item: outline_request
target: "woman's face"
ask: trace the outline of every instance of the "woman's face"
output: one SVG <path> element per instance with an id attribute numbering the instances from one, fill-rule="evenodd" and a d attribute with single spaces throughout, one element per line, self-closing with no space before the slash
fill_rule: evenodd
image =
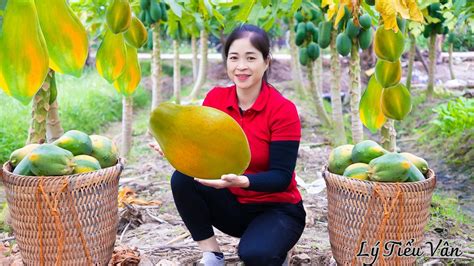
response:
<path id="1" fill-rule="evenodd" d="M 230 79 L 235 83 L 237 88 L 247 90 L 260 89 L 263 76 L 268 67 L 268 60 L 264 60 L 262 53 L 251 44 L 249 37 L 237 39 L 230 45 L 226 63 L 227 65 L 227 73 Z"/>

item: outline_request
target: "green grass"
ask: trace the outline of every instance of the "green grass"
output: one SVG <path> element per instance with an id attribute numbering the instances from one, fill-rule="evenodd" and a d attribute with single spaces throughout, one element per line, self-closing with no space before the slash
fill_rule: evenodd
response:
<path id="1" fill-rule="evenodd" d="M 172 61 L 168 60 L 162 62 L 162 75 L 166 76 L 173 77 L 173 66 Z M 151 75 L 151 61 L 149 60 L 141 60 L 140 63 L 143 78 Z M 181 77 L 192 75 L 192 68 L 191 64 L 183 63 L 188 61 L 181 61 L 180 70 Z"/>
<path id="2" fill-rule="evenodd" d="M 58 87 L 58 95 L 59 113 L 62 125 L 65 131 L 73 129 L 80 130 L 88 134 L 97 133 L 105 125 L 109 122 L 120 120 L 122 115 L 122 99 L 113 86 L 100 77 L 95 70 L 87 69 L 80 79 L 69 76 L 61 75 L 57 75 Z M 14 99 L 9 97 L 1 91 L 0 94 L 0 101 L 2 104 L 0 107 L 0 163 L 8 160 L 9 154 L 14 150 L 23 146 L 26 142 L 31 114 L 31 105 L 24 106 Z M 134 96 L 134 108 L 140 108 L 146 106 L 150 100 L 149 93 L 139 86 Z"/>
<path id="3" fill-rule="evenodd" d="M 445 193 L 436 192 L 433 193 L 431 207 L 430 209 L 431 217 L 430 221 L 428 225 L 431 228 L 438 226 L 448 219 L 456 222 L 456 225 L 463 224 L 474 225 L 474 220 L 462 211 L 457 198 Z"/>

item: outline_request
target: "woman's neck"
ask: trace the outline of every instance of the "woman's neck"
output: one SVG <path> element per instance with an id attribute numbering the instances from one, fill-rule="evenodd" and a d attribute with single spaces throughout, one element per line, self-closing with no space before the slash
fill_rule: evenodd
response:
<path id="1" fill-rule="evenodd" d="M 257 99 L 261 89 L 263 80 L 261 83 L 254 87 L 245 89 L 236 88 L 239 107 L 243 110 L 247 110 L 247 109 L 251 108 Z"/>

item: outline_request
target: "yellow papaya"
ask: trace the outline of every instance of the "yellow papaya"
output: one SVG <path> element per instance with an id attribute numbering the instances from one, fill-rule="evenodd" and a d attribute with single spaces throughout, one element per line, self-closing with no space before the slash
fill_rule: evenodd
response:
<path id="1" fill-rule="evenodd" d="M 23 159 L 24 158 L 36 148 L 40 146 L 40 144 L 29 144 L 25 146 L 12 152 L 9 160 L 13 167 L 16 167 Z"/>
<path id="2" fill-rule="evenodd" d="M 387 61 L 394 62 L 398 60 L 402 54 L 404 50 L 404 39 L 403 34 L 399 31 L 395 32 L 391 29 L 387 30 L 382 26 L 376 30 L 374 41 L 374 50 L 377 57 Z"/>
<path id="3" fill-rule="evenodd" d="M 121 33 L 126 31 L 130 26 L 132 19 L 132 14 L 130 5 L 128 0 L 113 0 L 111 5 L 107 8 L 106 13 L 106 21 L 109 29 L 115 34 Z"/>
<path id="4" fill-rule="evenodd" d="M 367 87 L 362 96 L 359 105 L 359 115 L 362 122 L 373 134 L 385 124 L 386 118 L 383 113 L 380 105 L 383 88 L 377 81 L 373 74 L 368 83 Z"/>
<path id="5" fill-rule="evenodd" d="M 184 174 L 197 178 L 210 179 L 218 179 L 224 174 L 242 174 L 248 166 L 250 161 L 250 151 L 247 139 L 242 129 L 234 119 L 222 111 L 207 106 L 182 106 L 170 103 L 162 103 L 152 112 L 149 124 L 150 130 L 162 149 L 165 156 L 173 167 Z"/>
<path id="6" fill-rule="evenodd" d="M 104 168 L 110 167 L 116 165 L 119 157 L 119 153 L 117 147 L 113 141 L 106 137 L 98 135 L 89 135 L 92 142 L 92 151 L 91 156 L 95 158 L 99 161 L 101 167 Z"/>
<path id="7" fill-rule="evenodd" d="M 402 69 L 401 65 L 400 60 L 398 60 L 394 62 L 385 61 L 385 60 L 378 59 L 376 64 L 375 71 L 375 76 L 379 84 L 384 88 L 386 88 L 397 85 L 400 81 L 402 74 Z"/>
<path id="8" fill-rule="evenodd" d="M 38 176 L 51 176 L 68 175 L 72 173 L 75 165 L 73 161 L 73 154 L 69 151 L 52 144 L 44 144 L 33 150 L 26 158 L 30 159 L 31 171 Z"/>
<path id="9" fill-rule="evenodd" d="M 73 158 L 74 165 L 75 163 L 73 174 L 78 174 L 90 172 L 95 171 L 101 169 L 101 167 L 99 161 L 95 158 L 91 156 L 87 155 L 78 155 Z"/>
<path id="10" fill-rule="evenodd" d="M 138 61 L 137 49 L 126 44 L 127 50 L 127 55 L 125 70 L 119 78 L 115 80 L 113 84 L 117 91 L 123 95 L 127 96 L 132 95 L 135 91 L 140 82 L 141 78 L 141 70 L 140 65 Z"/>
<path id="11" fill-rule="evenodd" d="M 141 47 L 147 42 L 148 36 L 147 31 L 144 25 L 143 24 L 137 17 L 133 16 L 131 24 L 129 28 L 124 34 L 124 36 L 126 43 L 132 46 L 137 49 Z"/>
<path id="12" fill-rule="evenodd" d="M 426 174 L 428 172 L 429 168 L 428 164 L 426 160 L 413 154 L 406 152 L 402 153 L 399 154 L 403 156 L 407 159 L 411 161 L 414 166 L 420 170 L 422 174 Z"/>
<path id="13" fill-rule="evenodd" d="M 13 97 L 21 102 L 22 104 L 27 105 L 40 88 L 47 75 L 49 67 L 49 63 L 48 52 L 43 34 L 41 30 L 35 5 L 33 0 L 25 0 L 21 1 L 8 1 L 4 13 L 3 20 L 2 33 L 0 39 L 0 87 L 4 90 L 6 94 Z"/>
<path id="14" fill-rule="evenodd" d="M 382 92 L 381 108 L 385 116 L 389 118 L 397 120 L 401 120 L 410 112 L 412 107 L 411 102 L 411 96 L 408 90 L 403 84 L 399 83 L 398 85 L 388 88 L 384 88 Z"/>
<path id="15" fill-rule="evenodd" d="M 373 181 L 384 182 L 405 182 L 409 177 L 409 171 L 413 165 L 409 160 L 400 155 L 396 153 L 388 153 L 384 155 L 374 159 L 369 163 L 369 168 L 368 173 L 369 179 Z"/>
<path id="16" fill-rule="evenodd" d="M 367 163 L 367 164 L 372 161 L 372 160 L 381 156 L 388 153 L 388 151 L 384 149 L 384 148 L 374 141 L 370 140 L 365 140 L 356 144 L 352 150 L 351 158 L 354 163 Z"/>
<path id="17" fill-rule="evenodd" d="M 73 12 L 65 0 L 35 0 L 37 10 L 42 32 L 43 32 L 48 50 L 49 58 L 49 64 L 50 68 L 59 73 L 72 75 L 76 77 L 80 77 L 88 54 L 88 43 L 86 30 L 79 19 Z"/>
<path id="18" fill-rule="evenodd" d="M 124 72 L 126 63 L 126 49 L 123 34 L 115 34 L 110 31 L 107 31 L 103 40 L 97 52 L 96 59 L 96 67 L 99 74 L 110 83 L 114 81 Z"/>
<path id="19" fill-rule="evenodd" d="M 351 158 L 354 145 L 346 144 L 347 145 L 343 145 L 339 146 L 332 150 L 329 156 L 328 165 L 328 170 L 332 173 L 336 174 L 341 175 L 343 174 L 345 169 L 350 165 L 354 163 L 353 162 Z"/>
<path id="20" fill-rule="evenodd" d="M 368 174 L 369 166 L 368 164 L 362 163 L 356 163 L 349 165 L 344 171 L 343 176 L 361 180 L 369 180 Z"/>

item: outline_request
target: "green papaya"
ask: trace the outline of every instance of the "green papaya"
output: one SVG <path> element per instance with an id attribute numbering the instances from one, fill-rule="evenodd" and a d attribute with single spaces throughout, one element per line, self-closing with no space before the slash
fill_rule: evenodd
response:
<path id="1" fill-rule="evenodd" d="M 360 29 L 360 27 L 356 26 L 353 21 L 353 19 L 350 19 L 347 23 L 347 24 L 345 32 L 349 38 L 355 38 L 359 35 Z"/>
<path id="2" fill-rule="evenodd" d="M 161 20 L 165 22 L 168 21 L 168 18 L 166 4 L 164 2 L 160 2 L 161 12 L 162 10 L 161 19 Z"/>
<path id="3" fill-rule="evenodd" d="M 429 24 L 424 26 L 423 35 L 425 38 L 429 38 L 433 32 L 434 31 L 433 26 L 434 28 L 434 24 Z"/>
<path id="4" fill-rule="evenodd" d="M 362 29 L 359 34 L 358 39 L 360 48 L 364 50 L 368 48 L 372 42 L 373 36 L 373 30 L 370 28 L 366 29 Z"/>
<path id="5" fill-rule="evenodd" d="M 352 150 L 351 158 L 352 162 L 356 163 L 359 162 L 364 163 L 368 163 L 372 160 L 385 154 L 389 152 L 384 149 L 384 148 L 375 142 L 371 140 L 365 140 L 356 144 Z"/>
<path id="6" fill-rule="evenodd" d="M 375 1 L 377 0 L 365 0 L 366 3 L 370 6 L 374 6 L 375 5 Z"/>
<path id="7" fill-rule="evenodd" d="M 420 181 L 425 180 L 425 178 L 423 174 L 421 172 L 416 166 L 412 164 L 408 172 L 408 176 L 407 180 L 404 181 L 407 182 L 416 182 Z"/>
<path id="8" fill-rule="evenodd" d="M 146 43 L 148 38 L 147 31 L 145 27 L 141 21 L 136 17 L 134 16 L 132 20 L 131 24 L 129 28 L 124 34 L 124 38 L 127 44 L 131 45 L 132 46 L 137 49 L 141 47 Z"/>
<path id="9" fill-rule="evenodd" d="M 422 158 L 410 153 L 406 152 L 402 153 L 399 154 L 403 156 L 407 159 L 411 161 L 413 165 L 419 169 L 422 173 L 422 174 L 426 174 L 428 171 L 429 167 L 427 161 Z"/>
<path id="10" fill-rule="evenodd" d="M 116 34 L 124 32 L 128 29 L 131 23 L 132 18 L 132 14 L 130 5 L 128 0 L 113 0 L 111 4 L 106 11 L 106 20 L 108 28 L 112 33 Z"/>
<path id="11" fill-rule="evenodd" d="M 52 144 L 43 144 L 37 148 L 32 151 L 27 157 L 29 159 L 31 166 L 31 171 L 37 176 L 51 176 L 68 175 L 72 173 L 74 169 L 73 154 L 69 151 Z"/>
<path id="12" fill-rule="evenodd" d="M 347 56 L 350 52 L 352 48 L 352 42 L 348 35 L 346 33 L 342 33 L 342 32 L 338 34 L 336 38 L 336 49 L 339 54 L 343 56 Z"/>
<path id="13" fill-rule="evenodd" d="M 451 32 L 450 32 L 448 36 L 448 43 L 450 43 L 450 44 L 455 42 L 456 38 L 456 37 L 455 33 Z"/>
<path id="14" fill-rule="evenodd" d="M 307 53 L 310 59 L 314 61 L 315 60 L 319 57 L 320 53 L 320 49 L 318 45 L 316 43 L 312 42 L 308 45 L 307 49 Z"/>
<path id="15" fill-rule="evenodd" d="M 12 166 L 15 167 L 32 151 L 36 148 L 40 146 L 40 144 L 29 144 L 12 152 L 9 160 Z"/>
<path id="16" fill-rule="evenodd" d="M 406 25 L 406 20 L 400 17 L 397 17 L 397 25 L 401 32 L 404 33 L 405 33 Z"/>
<path id="17" fill-rule="evenodd" d="M 114 81 L 124 72 L 126 63 L 126 49 L 123 34 L 115 34 L 111 31 L 107 31 L 103 40 L 98 49 L 96 57 L 96 67 L 99 74 L 110 83 Z"/>
<path id="18" fill-rule="evenodd" d="M 356 163 L 349 165 L 344 171 L 343 176 L 344 176 L 361 180 L 369 180 L 368 175 L 369 165 L 364 163 Z"/>
<path id="19" fill-rule="evenodd" d="M 443 34 L 443 26 L 441 22 L 434 24 L 434 31 L 438 34 Z"/>
<path id="20" fill-rule="evenodd" d="M 87 155 L 91 154 L 92 150 L 92 143 L 90 137 L 86 133 L 76 130 L 70 130 L 62 135 L 59 139 L 55 140 L 52 144 L 67 150 L 71 152 L 74 155 L 86 154 Z"/>
<path id="21" fill-rule="evenodd" d="M 409 171 L 412 164 L 411 162 L 399 154 L 395 153 L 388 153 L 370 161 L 369 166 L 368 175 L 370 180 L 374 181 L 383 182 L 405 182 L 408 178 Z"/>
<path id="22" fill-rule="evenodd" d="M 372 75 L 368 83 L 367 87 L 362 96 L 360 101 L 359 108 L 359 115 L 362 123 L 373 133 L 374 133 L 384 125 L 386 121 L 386 118 L 382 111 L 380 105 L 382 94 L 383 89 L 381 85 L 377 81 L 374 74 Z"/>
<path id="23" fill-rule="evenodd" d="M 352 151 L 354 147 L 354 145 L 346 144 L 347 145 L 343 145 L 339 146 L 332 150 L 329 156 L 328 165 L 328 170 L 332 173 L 336 174 L 341 175 L 343 174 L 345 169 L 350 165 L 353 164 L 352 157 Z"/>
<path id="24" fill-rule="evenodd" d="M 434 3 L 428 6 L 428 13 L 431 17 L 435 17 L 435 18 L 437 17 L 439 12 L 441 9 L 441 4 L 439 3 Z"/>
<path id="25" fill-rule="evenodd" d="M 319 30 L 320 35 L 319 36 L 319 46 L 324 49 L 328 47 L 330 43 L 331 39 L 331 33 L 333 25 L 331 21 L 326 21 L 328 22 L 324 22 L 321 24 L 321 28 Z"/>
<path id="26" fill-rule="evenodd" d="M 309 21 L 307 22 L 306 23 L 305 28 L 307 33 L 310 32 L 308 33 L 314 34 L 316 30 L 316 27 L 313 22 Z"/>
<path id="27" fill-rule="evenodd" d="M 384 88 L 386 88 L 391 87 L 396 85 L 400 82 L 402 73 L 402 69 L 401 65 L 400 60 L 398 60 L 392 63 L 392 62 L 387 61 L 379 59 L 378 59 L 376 64 L 375 71 L 375 76 L 379 84 Z"/>
<path id="28" fill-rule="evenodd" d="M 402 54 L 404 50 L 404 39 L 403 34 L 399 31 L 395 32 L 391 29 L 387 30 L 381 25 L 376 31 L 375 35 L 374 44 L 374 50 L 377 57 L 387 61 L 394 62 L 398 60 Z"/>
<path id="29" fill-rule="evenodd" d="M 3 15 L 2 33 L 0 37 L 0 88 L 4 90 L 6 94 L 13 97 L 25 105 L 27 105 L 40 88 L 47 75 L 49 68 L 49 60 L 47 47 L 38 19 L 36 8 L 33 0 L 24 0 L 22 1 L 7 1 Z"/>
<path id="30" fill-rule="evenodd" d="M 243 173 L 248 167 L 250 160 L 250 151 L 248 141 L 242 129 L 234 119 L 225 113 L 214 108 L 203 106 L 183 106 L 170 103 L 162 103 L 152 112 L 149 125 L 152 133 L 162 149 L 165 156 L 174 168 L 185 174 L 196 178 L 213 179 L 218 179 L 224 174 L 233 173 L 238 175 Z"/>
<path id="31" fill-rule="evenodd" d="M 304 20 L 304 16 L 300 13 L 302 12 L 298 11 L 296 12 L 294 17 L 298 23 L 303 22 Z"/>
<path id="32" fill-rule="evenodd" d="M 363 14 L 363 15 L 359 17 L 359 23 L 362 28 L 362 29 L 366 30 L 370 28 L 372 24 L 371 18 L 370 15 L 366 14 Z"/>
<path id="33" fill-rule="evenodd" d="M 313 32 L 312 39 L 313 42 L 318 43 L 319 36 L 319 32 L 318 28 L 315 28 L 315 31 Z"/>
<path id="34" fill-rule="evenodd" d="M 319 8 L 318 9 L 314 8 L 310 10 L 310 11 L 312 15 L 312 21 L 318 22 L 319 21 L 323 18 L 323 14 L 321 12 Z"/>
<path id="35" fill-rule="evenodd" d="M 147 11 L 141 10 L 138 17 L 142 23 L 145 23 L 146 19 L 146 12 Z"/>
<path id="36" fill-rule="evenodd" d="M 140 6 L 142 10 L 145 10 L 149 8 L 150 6 L 150 0 L 140 0 Z"/>
<path id="37" fill-rule="evenodd" d="M 73 158 L 73 161 L 75 165 L 73 174 L 78 174 L 90 172 L 98 170 L 102 169 L 101 168 L 99 161 L 95 158 L 91 156 L 87 155 L 78 155 Z"/>
<path id="38" fill-rule="evenodd" d="M 86 29 L 67 3 L 67 1 L 61 0 L 35 0 L 36 7 L 41 28 L 44 36 L 48 50 L 50 68 L 59 73 L 72 75 L 76 77 L 80 77 L 88 55 L 88 41 Z"/>
<path id="39" fill-rule="evenodd" d="M 153 24 L 153 19 L 152 21 L 150 10 L 146 10 L 145 13 L 145 25 L 149 26 Z"/>
<path id="40" fill-rule="evenodd" d="M 445 26 L 444 25 L 442 34 L 445 35 L 449 33 L 449 30 L 447 26 Z"/>
<path id="41" fill-rule="evenodd" d="M 160 5 L 155 1 L 157 0 L 152 0 L 151 3 L 150 14 L 153 21 L 153 23 L 154 23 L 160 20 L 161 18 L 162 13 Z"/>
<path id="42" fill-rule="evenodd" d="M 36 175 L 31 171 L 31 164 L 29 159 L 28 156 L 25 156 L 16 166 L 13 171 L 13 174 L 27 176 L 32 176 Z"/>
<path id="43" fill-rule="evenodd" d="M 305 47 L 299 49 L 299 61 L 301 65 L 305 66 L 307 65 L 309 61 L 309 57 L 307 52 L 307 48 Z"/>
<path id="44" fill-rule="evenodd" d="M 304 42 L 306 37 L 305 33 L 301 32 L 297 32 L 295 38 L 295 43 L 297 46 L 301 46 Z"/>
<path id="45" fill-rule="evenodd" d="M 129 96 L 133 94 L 138 86 L 140 82 L 141 78 L 141 68 L 138 59 L 137 49 L 126 44 L 127 50 L 127 59 L 126 63 L 125 70 L 119 78 L 115 80 L 113 84 L 116 90 L 121 94 L 125 96 Z"/>
<path id="46" fill-rule="evenodd" d="M 300 22 L 299 24 L 298 22 L 297 29 L 297 34 L 301 34 L 306 35 L 306 23 L 304 22 Z"/>
<path id="47" fill-rule="evenodd" d="M 113 166 L 117 164 L 119 156 L 118 150 L 114 142 L 108 138 L 103 136 L 97 135 L 89 135 L 92 142 L 92 151 L 91 156 L 95 158 L 99 161 L 101 168 L 105 168 Z"/>
<path id="48" fill-rule="evenodd" d="M 383 89 L 382 94 L 381 104 L 381 108 L 385 116 L 392 119 L 397 120 L 402 120 L 411 110 L 412 106 L 411 101 L 411 97 L 410 93 L 403 83 L 399 83 L 398 85 L 391 87 Z"/>

